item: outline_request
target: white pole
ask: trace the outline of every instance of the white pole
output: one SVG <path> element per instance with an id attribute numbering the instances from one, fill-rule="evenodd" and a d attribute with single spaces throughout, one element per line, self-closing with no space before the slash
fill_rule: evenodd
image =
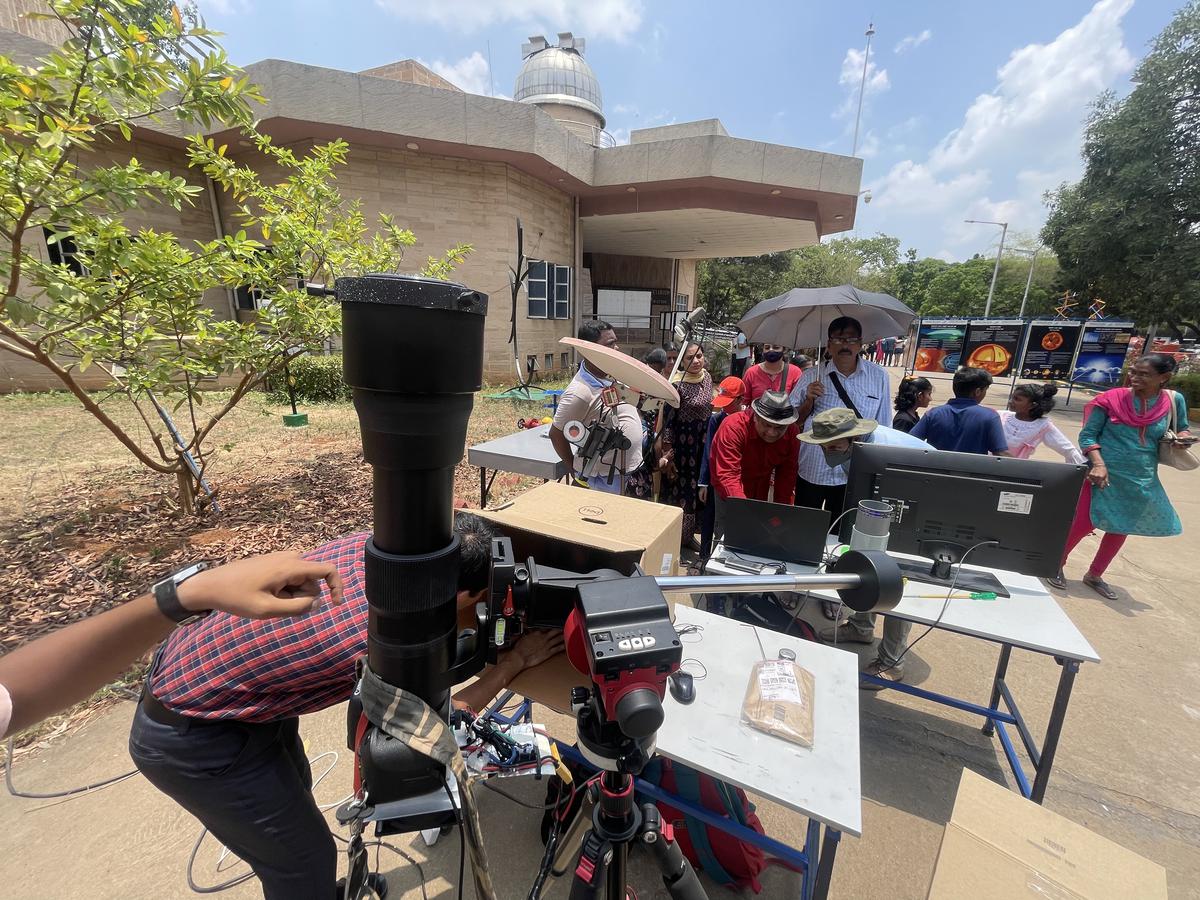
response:
<path id="1" fill-rule="evenodd" d="M 1028 277 L 1018 315 L 1019 318 L 1024 316 L 1027 298 L 1029 293 L 1037 255 L 1037 251 L 1035 248 L 1031 253 L 1031 259 Z"/>
<path id="2" fill-rule="evenodd" d="M 852 152 L 852 157 L 857 156 L 857 149 L 862 111 L 865 92 L 865 80 L 867 75 L 871 40 L 875 32 L 873 23 L 869 23 L 868 29 L 865 33 L 867 39 L 864 58 L 862 77 L 860 85 L 860 94 L 856 118 Z"/>
<path id="3" fill-rule="evenodd" d="M 994 291 L 1000 266 L 1006 235 L 1008 223 L 1002 223 L 1002 234 L 999 245 L 993 275 L 985 308 L 985 317 L 989 316 L 993 298 Z"/>

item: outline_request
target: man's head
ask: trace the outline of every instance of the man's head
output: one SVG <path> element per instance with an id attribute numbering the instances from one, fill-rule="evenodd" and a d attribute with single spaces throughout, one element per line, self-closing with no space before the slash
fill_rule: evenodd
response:
<path id="1" fill-rule="evenodd" d="M 582 323 L 577 333 L 579 339 L 602 346 L 615 351 L 620 351 L 620 347 L 612 326 L 604 320 L 589 320 Z M 585 360 L 584 365 L 594 374 L 601 376 L 608 375 L 600 366 Z"/>
<path id="2" fill-rule="evenodd" d="M 960 367 L 953 377 L 952 387 L 955 397 L 982 401 L 993 382 L 992 376 L 984 369 L 969 367 Z"/>
<path id="3" fill-rule="evenodd" d="M 460 615 L 473 609 L 475 604 L 486 599 L 490 585 L 492 540 L 498 536 L 491 524 L 472 513 L 460 511 L 455 515 L 454 530 L 460 539 L 461 553 L 458 581 L 457 604 Z"/>
<path id="4" fill-rule="evenodd" d="M 835 364 L 839 362 L 850 366 L 854 365 L 862 346 L 862 326 L 858 320 L 848 316 L 840 316 L 831 321 L 828 327 L 827 334 L 828 353 Z"/>
<path id="5" fill-rule="evenodd" d="M 849 408 L 835 407 L 821 412 L 814 416 L 812 430 L 805 434 L 800 435 L 800 440 L 806 443 L 820 446 L 824 453 L 827 464 L 832 468 L 841 465 L 849 460 L 853 443 L 864 439 L 876 429 L 878 423 L 873 420 L 858 418 Z"/>
<path id="6" fill-rule="evenodd" d="M 744 408 L 744 401 L 745 387 L 742 379 L 735 376 L 729 376 L 722 380 L 712 402 L 713 407 L 731 414 L 740 411 Z"/>
<path id="7" fill-rule="evenodd" d="M 667 352 L 662 348 L 654 348 L 646 354 L 643 360 L 644 364 L 660 374 L 664 373 L 667 363 Z"/>
<path id="8" fill-rule="evenodd" d="M 795 410 L 788 401 L 786 394 L 776 391 L 767 391 L 752 402 L 753 420 L 758 437 L 766 443 L 774 443 L 783 437 L 789 428 L 796 422 L 798 417 Z"/>

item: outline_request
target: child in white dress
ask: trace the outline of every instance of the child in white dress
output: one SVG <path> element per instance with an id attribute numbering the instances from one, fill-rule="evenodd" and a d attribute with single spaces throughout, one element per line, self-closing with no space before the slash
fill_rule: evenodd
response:
<path id="1" fill-rule="evenodd" d="M 1055 385 L 1022 384 L 1015 387 L 1009 402 L 1009 409 L 1000 413 L 1001 420 L 1010 453 L 1015 457 L 1024 459 L 1030 457 L 1039 444 L 1043 444 L 1061 455 L 1068 463 L 1081 464 L 1086 461 L 1076 446 L 1045 415 L 1055 406 L 1054 395 L 1058 392 Z"/>

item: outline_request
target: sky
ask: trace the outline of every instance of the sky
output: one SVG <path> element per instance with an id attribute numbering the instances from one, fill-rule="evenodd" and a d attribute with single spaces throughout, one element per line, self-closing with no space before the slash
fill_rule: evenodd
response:
<path id="1" fill-rule="evenodd" d="M 965 218 L 1010 222 L 1010 241 L 1033 240 L 1045 219 L 1042 193 L 1081 174 L 1081 134 L 1091 104 L 1102 91 L 1129 92 L 1131 71 L 1177 8 L 1176 0 L 1011 0 L 992 2 L 810 0 L 479 0 L 197 0 L 207 24 L 226 33 L 222 43 L 237 64 L 275 57 L 356 72 L 405 58 L 417 58 L 466 91 L 511 97 L 526 37 L 569 30 L 587 39 L 586 57 L 601 83 L 608 130 L 622 143 L 633 129 L 716 117 L 733 136 L 850 156 L 862 79 L 867 25 L 873 24 L 858 148 L 872 202 L 858 204 L 857 235 L 892 234 L 921 255 L 956 260 L 995 252 L 1001 228 L 963 223 Z"/>

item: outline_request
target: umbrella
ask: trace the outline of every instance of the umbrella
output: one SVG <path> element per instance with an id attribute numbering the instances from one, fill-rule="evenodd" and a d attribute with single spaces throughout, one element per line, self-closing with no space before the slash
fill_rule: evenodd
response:
<path id="1" fill-rule="evenodd" d="M 826 340 L 828 324 L 839 316 L 851 316 L 861 323 L 865 342 L 904 334 L 917 314 L 897 299 L 887 294 L 863 291 L 849 285 L 829 288 L 798 288 L 756 304 L 738 323 L 740 330 L 746 334 L 748 342 L 776 344 L 793 349 L 824 346 Z"/>

